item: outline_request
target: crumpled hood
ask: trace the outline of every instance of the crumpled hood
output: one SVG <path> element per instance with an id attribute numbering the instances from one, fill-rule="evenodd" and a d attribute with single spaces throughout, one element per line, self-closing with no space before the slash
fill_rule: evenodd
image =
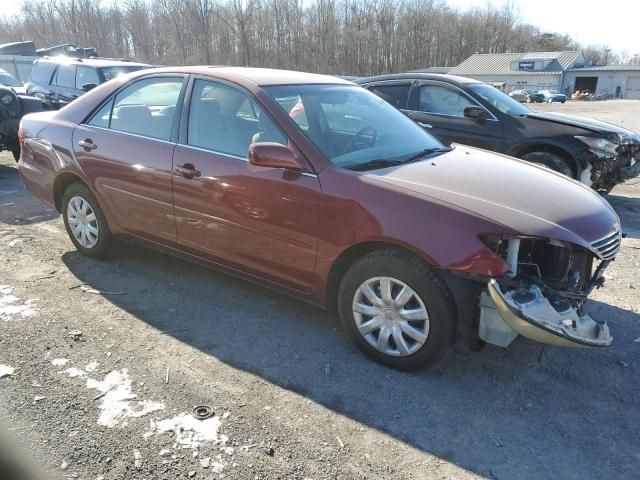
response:
<path id="1" fill-rule="evenodd" d="M 531 112 L 526 115 L 527 118 L 543 121 L 551 122 L 564 125 L 573 126 L 601 134 L 607 132 L 620 134 L 624 137 L 627 137 L 635 143 L 640 143 L 640 135 L 616 125 L 602 121 L 564 114 L 547 112 L 542 113 L 536 112 Z"/>
<path id="2" fill-rule="evenodd" d="M 604 237 L 620 227 L 618 217 L 610 205 L 597 193 L 581 184 L 551 170 L 506 156 L 462 145 L 456 145 L 453 151 L 428 160 L 367 172 L 368 179 L 400 187 L 471 212 L 523 234 L 562 240 L 589 248 L 591 243 Z"/>

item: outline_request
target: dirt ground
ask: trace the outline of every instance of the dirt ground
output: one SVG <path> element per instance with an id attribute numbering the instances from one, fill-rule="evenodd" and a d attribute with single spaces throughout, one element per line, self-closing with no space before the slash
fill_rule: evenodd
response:
<path id="1" fill-rule="evenodd" d="M 464 479 L 623 479 L 638 478 L 640 467 L 640 297 L 640 187 L 637 183 L 618 186 L 608 198 L 620 215 L 627 235 L 620 255 L 607 272 L 606 287 L 595 292 L 588 306 L 593 315 L 608 319 L 615 341 L 611 349 L 553 349 L 520 338 L 506 350 L 489 346 L 477 354 L 455 349 L 434 370 L 415 374 L 400 373 L 374 364 L 354 350 L 333 316 L 273 292 L 170 257 L 133 246 L 121 246 L 110 261 L 97 262 L 77 254 L 67 237 L 60 217 L 24 191 L 13 160 L 5 153 L 0 155 L 0 378 L 0 418 L 9 436 L 48 472 L 42 478 L 119 479 Z M 537 105 L 536 109 L 563 111 L 621 123 L 640 132 L 640 102 Z M 193 406 L 210 405 L 215 416 L 202 421 L 189 418 Z"/>

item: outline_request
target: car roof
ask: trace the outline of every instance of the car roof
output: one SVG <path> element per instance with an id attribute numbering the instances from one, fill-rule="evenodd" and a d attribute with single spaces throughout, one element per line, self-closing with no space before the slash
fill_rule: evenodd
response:
<path id="1" fill-rule="evenodd" d="M 362 84 L 366 84 L 379 81 L 394 80 L 439 80 L 458 85 L 473 84 L 479 84 L 484 82 L 469 78 L 445 74 L 422 73 L 414 72 L 407 72 L 409 73 L 389 74 L 357 79 L 355 83 Z"/>
<path id="2" fill-rule="evenodd" d="M 150 66 L 147 64 L 134 62 L 130 62 L 125 60 L 94 58 L 86 58 L 81 59 L 60 55 L 61 56 L 49 57 L 43 57 L 38 59 L 38 63 L 74 64 L 90 66 L 98 68 L 99 67 L 135 66 L 145 67 Z"/>
<path id="3" fill-rule="evenodd" d="M 152 73 L 182 73 L 216 77 L 229 80 L 241 84 L 252 84 L 258 86 L 289 85 L 300 84 L 333 84 L 352 85 L 354 83 L 334 76 L 286 70 L 263 68 L 226 66 L 186 66 L 184 67 L 163 67 L 140 72 L 140 75 Z"/>

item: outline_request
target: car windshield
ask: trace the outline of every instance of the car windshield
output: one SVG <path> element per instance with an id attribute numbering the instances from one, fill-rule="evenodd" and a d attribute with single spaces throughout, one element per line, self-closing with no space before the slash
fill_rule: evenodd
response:
<path id="1" fill-rule="evenodd" d="M 327 85 L 293 85 L 265 87 L 266 91 L 284 110 L 309 140 L 334 164 L 341 167 L 356 170 L 367 170 L 414 161 L 429 155 L 450 150 L 392 106 L 377 96 L 358 86 L 329 84 Z"/>
<path id="2" fill-rule="evenodd" d="M 22 85 L 19 81 L 7 73 L 0 73 L 0 85 L 2 85 L 12 87 L 21 87 Z"/>
<path id="3" fill-rule="evenodd" d="M 531 110 L 514 99 L 503 93 L 491 86 L 486 84 L 477 83 L 469 85 L 469 89 L 478 95 L 487 102 L 503 113 L 511 116 L 526 115 L 532 112 Z"/>
<path id="4" fill-rule="evenodd" d="M 103 74 L 106 81 L 113 79 L 119 75 L 129 73 L 140 70 L 147 67 L 139 66 L 140 65 L 134 66 L 135 65 L 130 66 L 126 66 L 122 66 L 104 67 L 101 70 Z"/>

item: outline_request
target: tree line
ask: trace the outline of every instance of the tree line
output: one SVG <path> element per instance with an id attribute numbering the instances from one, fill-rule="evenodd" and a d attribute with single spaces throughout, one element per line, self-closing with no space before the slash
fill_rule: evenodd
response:
<path id="1" fill-rule="evenodd" d="M 583 48 L 567 35 L 543 33 L 535 26 L 521 21 L 513 4 L 508 2 L 498 8 L 490 5 L 462 10 L 452 7 L 444 0 L 128 0 L 107 4 L 102 0 L 25 0 L 17 16 L 0 19 L 0 43 L 33 40 L 38 47 L 69 43 L 84 47 L 95 47 L 100 55 L 165 65 L 220 64 L 283 68 L 343 75 L 368 75 L 404 71 L 432 66 L 456 66 L 474 53 L 493 53 L 582 49 L 590 62 L 596 63 L 619 61 L 618 57 L 603 46 Z"/>

